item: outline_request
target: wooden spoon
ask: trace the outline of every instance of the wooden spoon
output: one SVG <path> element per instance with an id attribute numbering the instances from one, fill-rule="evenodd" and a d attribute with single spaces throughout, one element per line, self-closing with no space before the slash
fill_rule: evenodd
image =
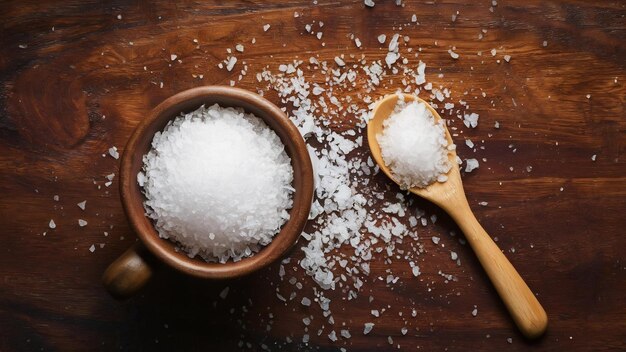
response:
<path id="1" fill-rule="evenodd" d="M 436 204 L 447 212 L 459 225 L 501 298 L 504 302 L 519 329 L 527 338 L 535 338 L 541 336 L 547 328 L 548 317 L 542 306 L 521 277 L 499 248 L 481 226 L 473 214 L 464 193 L 455 151 L 450 151 L 449 158 L 452 168 L 447 174 L 448 180 L 442 183 L 436 182 L 424 188 L 411 188 L 409 191 Z M 393 176 L 384 162 L 376 136 L 383 132 L 383 122 L 393 111 L 399 95 L 393 94 L 387 96 L 377 103 L 373 110 L 372 118 L 369 122 L 367 131 L 370 150 L 376 162 L 384 173 L 393 180 Z M 441 119 L 437 112 L 427 103 L 421 99 L 414 96 L 405 94 L 404 99 L 408 102 L 416 100 L 425 104 L 437 121 Z M 446 137 L 450 145 L 454 142 L 446 128 Z"/>

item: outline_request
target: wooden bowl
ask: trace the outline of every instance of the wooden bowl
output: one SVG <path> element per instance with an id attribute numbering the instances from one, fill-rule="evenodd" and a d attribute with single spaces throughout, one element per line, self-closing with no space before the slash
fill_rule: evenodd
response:
<path id="1" fill-rule="evenodd" d="M 225 279 L 239 277 L 263 268 L 283 256 L 297 241 L 306 223 L 311 205 L 314 186 L 312 164 L 304 141 L 297 128 L 279 108 L 259 95 L 242 89 L 220 86 L 207 86 L 187 90 L 170 97 L 154 108 L 151 112 L 137 127 L 127 144 L 121 161 L 120 178 L 120 191 L 123 206 L 130 224 L 143 243 L 132 247 L 113 263 L 109 267 L 104 274 L 103 281 L 106 288 L 115 298 L 124 298 L 132 296 L 148 281 L 152 274 L 156 259 L 186 274 L 201 278 L 212 279 Z M 168 122 L 182 113 L 187 113 L 197 109 L 202 105 L 208 106 L 216 103 L 223 107 L 238 107 L 261 118 L 280 138 L 291 161 L 293 169 L 293 207 L 289 210 L 290 218 L 270 243 L 254 255 L 236 262 L 230 261 L 226 263 L 209 263 L 199 257 L 191 258 L 184 252 L 176 250 L 176 244 L 166 239 L 160 238 L 151 220 L 145 214 L 143 203 L 145 198 L 137 181 L 137 176 L 143 165 L 142 157 L 150 150 L 153 137 L 156 132 L 162 131 Z"/>

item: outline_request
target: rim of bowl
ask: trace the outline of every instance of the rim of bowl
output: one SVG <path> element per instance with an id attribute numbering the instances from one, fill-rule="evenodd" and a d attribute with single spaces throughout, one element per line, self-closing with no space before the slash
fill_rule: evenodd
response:
<path id="1" fill-rule="evenodd" d="M 202 278 L 224 279 L 242 276 L 263 268 L 283 256 L 297 241 L 307 221 L 312 201 L 314 185 L 312 165 L 305 142 L 297 128 L 277 106 L 259 95 L 243 89 L 223 86 L 202 86 L 180 92 L 168 98 L 155 107 L 138 125 L 128 141 L 122 156 L 120 171 L 120 193 L 124 210 L 132 228 L 148 250 L 163 262 L 183 273 Z M 170 240 L 159 237 L 151 219 L 146 216 L 143 202 L 145 198 L 137 181 L 137 174 L 143 166 L 143 156 L 150 150 L 153 137 L 156 132 L 161 131 L 169 121 L 183 113 L 191 112 L 203 105 L 211 105 L 216 103 L 225 107 L 238 107 L 262 119 L 280 138 L 290 159 L 293 170 L 293 206 L 289 211 L 290 217 L 270 243 L 253 255 L 235 262 L 231 260 L 225 263 L 210 263 L 198 256 L 191 258 L 184 252 L 175 250 L 176 244 Z"/>

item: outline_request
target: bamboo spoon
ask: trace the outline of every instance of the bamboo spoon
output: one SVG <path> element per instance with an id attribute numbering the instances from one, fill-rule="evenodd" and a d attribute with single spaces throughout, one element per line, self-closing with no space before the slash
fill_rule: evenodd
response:
<path id="1" fill-rule="evenodd" d="M 457 223 L 462 230 L 486 272 L 521 332 L 528 338 L 536 338 L 542 335 L 546 329 L 548 320 L 545 311 L 524 281 L 509 261 L 477 221 L 470 208 L 464 193 L 455 151 L 450 151 L 449 157 L 452 168 L 447 174 L 448 180 L 442 183 L 436 182 L 424 188 L 411 188 L 409 191 L 436 204 L 447 212 Z M 377 103 L 373 110 L 372 117 L 368 124 L 367 132 L 370 150 L 376 162 L 384 173 L 393 180 L 391 172 L 382 159 L 381 150 L 376 137 L 383 129 L 383 122 L 392 113 L 398 99 L 396 93 L 387 96 Z M 441 119 L 437 112 L 426 102 L 411 95 L 404 95 L 407 102 L 417 100 L 424 103 L 437 120 Z M 446 127 L 446 137 L 449 144 L 454 143 Z"/>

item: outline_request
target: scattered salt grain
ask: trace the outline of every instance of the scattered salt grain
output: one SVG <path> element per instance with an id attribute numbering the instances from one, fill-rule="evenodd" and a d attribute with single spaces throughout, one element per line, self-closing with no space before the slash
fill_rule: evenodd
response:
<path id="1" fill-rule="evenodd" d="M 473 158 L 471 159 L 467 159 L 466 161 L 466 165 L 465 172 L 471 172 L 475 169 L 479 168 L 479 163 L 477 159 Z"/>
<path id="2" fill-rule="evenodd" d="M 244 52 L 244 46 L 241 44 L 237 44 L 235 47 L 235 49 L 239 52 Z"/>
<path id="3" fill-rule="evenodd" d="M 382 34 L 377 37 L 377 38 L 380 44 L 383 44 L 386 40 L 386 35 L 384 34 Z"/>
<path id="4" fill-rule="evenodd" d="M 475 306 L 471 313 L 472 315 L 472 316 L 476 317 L 478 313 L 478 309 L 475 307 L 477 306 Z"/>
<path id="5" fill-rule="evenodd" d="M 87 225 L 88 223 L 88 222 L 82 219 L 78 219 L 78 223 L 80 227 L 83 227 Z"/>
<path id="6" fill-rule="evenodd" d="M 77 205 L 80 209 L 84 211 L 86 206 L 86 200 L 83 201 L 78 203 L 77 204 Z"/>
<path id="7" fill-rule="evenodd" d="M 510 345 L 511 343 L 512 345 L 513 339 L 509 337 L 508 339 L 507 337 L 507 341 Z"/>
<path id="8" fill-rule="evenodd" d="M 366 335 L 370 332 L 371 332 L 373 328 L 376 325 L 373 323 L 365 323 L 364 326 L 364 332 L 363 330 L 364 335 Z"/>
<path id="9" fill-rule="evenodd" d="M 117 148 L 118 147 L 112 146 L 108 151 L 109 155 L 115 159 L 119 159 L 119 154 Z"/>
<path id="10" fill-rule="evenodd" d="M 591 160 L 595 162 L 597 157 L 597 156 L 595 153 L 593 156 L 592 154 Z"/>
<path id="11" fill-rule="evenodd" d="M 222 299 L 226 299 L 227 296 L 229 292 L 229 286 L 228 286 L 222 290 L 219 295 L 220 298 Z"/>
<path id="12" fill-rule="evenodd" d="M 311 300 L 309 298 L 305 297 L 303 297 L 301 301 L 301 304 L 304 306 L 310 306 L 311 304 Z"/>
<path id="13" fill-rule="evenodd" d="M 160 237 L 173 240 L 191 257 L 198 255 L 208 261 L 225 262 L 230 259 L 237 261 L 252 255 L 269 243 L 289 217 L 287 210 L 291 207 L 293 171 L 290 161 L 278 136 L 258 117 L 233 108 L 222 108 L 216 104 L 208 108 L 202 107 L 192 112 L 178 117 L 168 124 L 162 132 L 156 133 L 152 142 L 152 148 L 143 158 L 143 169 L 137 176 L 138 183 L 143 183 L 146 214 L 155 221 L 155 225 Z"/>
<path id="14" fill-rule="evenodd" d="M 94 244 L 93 244 L 89 247 L 89 251 L 92 253 L 94 252 L 96 248 Z"/>
<path id="15" fill-rule="evenodd" d="M 171 61 L 175 61 L 177 59 L 177 55 L 175 54 L 171 54 L 170 57 Z"/>
<path id="16" fill-rule="evenodd" d="M 364 0 L 364 4 L 369 7 L 373 7 L 375 6 L 375 2 L 372 0 Z"/>
<path id="17" fill-rule="evenodd" d="M 445 128 L 442 120 L 437 121 L 424 103 L 416 101 L 406 104 L 400 100 L 394 112 L 383 123 L 384 128 L 382 133 L 377 135 L 377 140 L 380 145 L 384 163 L 389 166 L 394 178 L 403 190 L 414 187 L 424 187 L 436 181 L 446 181 L 442 177 L 450 170 L 451 166 L 448 159 L 448 142 L 445 135 Z"/>
<path id="18" fill-rule="evenodd" d="M 334 60 L 338 66 L 342 67 L 345 66 L 345 62 L 339 57 L 337 55 L 334 59 Z"/>
<path id="19" fill-rule="evenodd" d="M 432 236 L 432 238 L 431 239 L 433 243 L 438 245 L 440 241 L 440 238 L 436 236 Z"/>
<path id="20" fill-rule="evenodd" d="M 263 26 L 263 29 L 266 33 L 270 28 L 271 27 L 270 24 L 266 24 Z"/>
<path id="21" fill-rule="evenodd" d="M 56 227 L 56 225 L 53 219 L 51 219 L 49 223 L 49 228 L 51 229 L 55 229 Z"/>
<path id="22" fill-rule="evenodd" d="M 505 54 L 504 59 L 506 62 L 510 62 L 511 58 L 511 57 L 510 55 L 506 55 Z"/>
<path id="23" fill-rule="evenodd" d="M 451 50 L 453 49 L 449 49 L 448 52 L 453 59 L 457 59 L 459 58 L 459 54 L 458 54 Z"/>

